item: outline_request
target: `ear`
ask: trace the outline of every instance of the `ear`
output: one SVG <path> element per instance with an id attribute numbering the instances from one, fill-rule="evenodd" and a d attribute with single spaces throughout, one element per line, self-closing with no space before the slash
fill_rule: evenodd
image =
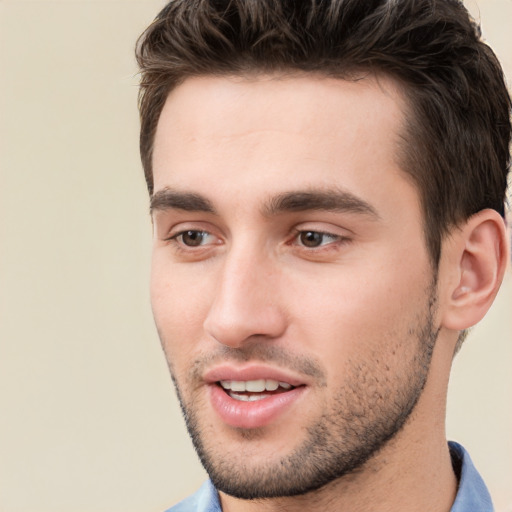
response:
<path id="1" fill-rule="evenodd" d="M 443 326 L 449 329 L 461 331 L 474 325 L 482 319 L 492 304 L 502 282 L 509 256 L 505 221 L 495 210 L 485 209 L 472 216 L 461 228 L 455 228 L 450 238 L 443 247 L 442 264 L 444 268 L 440 267 L 449 277 L 445 280 L 446 286 L 444 296 L 446 306 L 443 311 L 441 322 Z"/>

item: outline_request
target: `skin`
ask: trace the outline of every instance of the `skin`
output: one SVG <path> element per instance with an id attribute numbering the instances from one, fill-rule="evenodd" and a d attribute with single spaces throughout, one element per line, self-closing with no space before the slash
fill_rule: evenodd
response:
<path id="1" fill-rule="evenodd" d="M 248 501 L 220 492 L 223 510 L 367 510 L 449 511 L 456 492 L 456 479 L 452 470 L 444 432 L 446 390 L 457 334 L 470 320 L 453 303 L 467 296 L 468 285 L 461 291 L 461 275 L 472 276 L 471 285 L 478 283 L 473 259 L 466 258 L 466 275 L 459 271 L 467 237 L 464 230 L 447 245 L 438 272 L 433 271 L 425 244 L 418 192 L 400 169 L 397 148 L 406 109 L 402 96 L 392 80 L 367 78 L 354 82 L 307 76 L 287 77 L 201 77 L 187 80 L 170 94 L 159 121 L 154 148 L 153 244 L 151 294 L 156 324 L 190 427 L 196 430 L 196 444 L 217 473 L 248 486 L 255 480 L 293 480 L 299 466 L 309 467 L 305 448 L 317 446 L 322 429 L 331 445 L 316 454 L 321 462 L 337 446 L 346 465 L 339 477 L 306 494 Z M 301 384 L 299 396 L 267 423 L 228 425 L 211 403 L 212 385 L 205 376 L 221 364 L 233 371 L 260 365 L 258 372 L 279 371 Z M 350 467 L 348 455 L 368 445 L 367 429 L 375 446 Z M 337 191 L 337 208 L 325 207 L 325 192 Z M 308 206 L 309 196 L 297 196 L 297 191 L 323 197 L 323 205 Z M 289 198 L 300 200 L 291 208 Z"/>

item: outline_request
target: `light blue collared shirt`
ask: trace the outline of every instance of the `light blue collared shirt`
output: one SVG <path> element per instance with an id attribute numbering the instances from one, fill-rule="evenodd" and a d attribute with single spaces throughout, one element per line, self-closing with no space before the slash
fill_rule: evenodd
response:
<path id="1" fill-rule="evenodd" d="M 455 442 L 449 442 L 450 451 L 454 464 L 460 464 L 461 469 L 460 474 L 459 486 L 456 498 L 450 512 L 494 512 L 494 508 L 490 494 L 482 478 L 476 469 L 468 453 L 461 445 Z"/>
<path id="2" fill-rule="evenodd" d="M 462 446 L 454 442 L 449 442 L 450 451 L 454 467 L 460 467 L 460 477 L 458 490 L 456 498 L 450 512 L 495 512 L 490 495 L 483 480 L 474 466 L 470 456 Z M 202 486 L 197 492 L 171 508 L 165 512 L 222 512 L 217 491 L 209 479 Z"/>

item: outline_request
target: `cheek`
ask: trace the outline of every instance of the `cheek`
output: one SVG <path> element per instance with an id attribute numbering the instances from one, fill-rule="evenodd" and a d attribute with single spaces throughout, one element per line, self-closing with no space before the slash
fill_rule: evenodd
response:
<path id="1" fill-rule="evenodd" d="M 423 320 L 428 311 L 428 296 L 430 276 L 421 272 L 408 272 L 398 265 L 390 270 L 374 267 L 374 271 L 368 273 L 368 267 L 359 272 L 353 267 L 350 272 L 332 272 L 328 279 L 317 279 L 314 287 L 310 286 L 308 294 L 299 293 L 297 289 L 290 296 L 296 298 L 294 316 L 301 326 L 296 331 L 307 332 L 308 348 L 328 364 L 338 368 L 345 368 L 349 360 L 376 360 L 385 365 L 398 367 L 401 358 L 411 360 L 417 349 L 414 330 Z"/>
<path id="2" fill-rule="evenodd" d="M 176 266 L 166 265 L 154 257 L 152 262 L 150 287 L 151 303 L 156 326 L 168 360 L 176 367 L 182 359 L 188 359 L 202 336 L 204 323 L 209 307 L 208 292 L 205 281 L 197 278 L 192 274 L 183 272 Z"/>

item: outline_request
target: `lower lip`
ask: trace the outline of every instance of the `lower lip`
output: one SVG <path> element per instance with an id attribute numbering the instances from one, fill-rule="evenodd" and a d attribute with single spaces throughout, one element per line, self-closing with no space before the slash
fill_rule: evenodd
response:
<path id="1" fill-rule="evenodd" d="M 285 392 L 275 394 L 260 400 L 249 402 L 232 399 L 217 383 L 210 385 L 210 398 L 213 408 L 223 421 L 231 427 L 247 429 L 252 429 L 265 426 L 273 422 L 289 408 L 292 404 L 298 400 L 305 390 L 304 386 L 297 387 Z"/>

